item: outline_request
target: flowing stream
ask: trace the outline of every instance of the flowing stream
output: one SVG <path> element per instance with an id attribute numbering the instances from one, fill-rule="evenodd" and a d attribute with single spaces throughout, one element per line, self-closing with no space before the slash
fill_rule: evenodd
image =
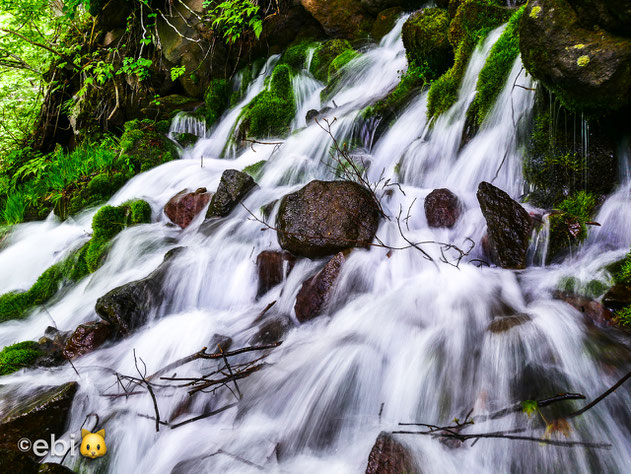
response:
<path id="1" fill-rule="evenodd" d="M 489 181 L 518 199 L 524 191 L 519 128 L 529 119 L 534 98 L 518 58 L 496 105 L 476 136 L 462 148 L 460 144 L 467 106 L 473 98 L 478 74 L 502 29 L 497 30 L 473 53 L 456 104 L 432 124 L 426 116 L 427 92 L 420 91 L 381 135 L 360 144 L 370 180 L 397 182 L 381 201 L 389 219 L 382 219 L 377 236 L 393 247 L 406 246 L 395 219 L 401 210 L 407 216 L 405 234 L 410 240 L 450 242 L 466 250 L 472 241 L 478 244 L 457 268 L 440 262 L 440 247 L 429 244 L 423 248 L 436 260 L 431 262 L 415 249 L 392 251 L 381 247 L 353 251 L 345 264 L 328 312 L 305 325 L 296 322 L 292 307 L 301 284 L 325 262 L 299 259 L 286 281 L 257 300 L 256 256 L 263 250 L 279 250 L 275 231 L 265 230 L 240 205 L 228 217 L 208 224 L 201 214 L 186 231 L 169 224 L 162 210 L 169 198 L 186 187 L 216 189 L 224 169 L 239 169 L 266 159 L 257 187 L 242 204 L 253 212 L 316 179 L 335 179 L 335 165 L 329 156 L 332 140 L 317 122 L 305 123 L 306 110 L 326 107 L 332 134 L 341 142 L 369 135 L 360 112 L 395 87 L 407 62 L 400 37 L 402 18 L 387 37 L 343 68 L 338 86 L 323 104 L 319 98 L 323 87 L 306 70 L 293 81 L 299 104 L 291 135 L 280 146 L 258 145 L 237 150 L 229 141 L 244 106 L 261 90 L 278 57 L 270 58 L 239 103 L 193 146 L 182 151 L 182 157 L 133 178 L 108 202 L 115 205 L 132 198 L 144 198 L 153 206 L 153 223 L 125 229 L 115 240 L 104 266 L 25 320 L 2 323 L 0 345 L 41 337 L 52 318 L 61 330 L 74 330 L 78 324 L 99 319 L 94 310 L 96 300 L 113 288 L 149 275 L 172 247 L 186 248 L 174 257 L 164 284 L 165 303 L 151 314 L 149 322 L 127 338 L 77 359 L 72 366 L 22 371 L 2 378 L 3 387 L 19 386 L 22 391 L 75 380 L 81 385 L 72 409 L 69 433 L 76 433 L 89 413 L 98 413 L 106 430 L 108 455 L 96 461 L 66 459 L 65 463 L 86 472 L 253 472 L 356 473 L 365 471 L 368 456 L 379 432 L 399 430 L 398 422 L 448 424 L 471 410 L 480 415 L 532 398 L 545 398 L 561 392 L 580 392 L 592 400 L 628 370 L 629 344 L 617 330 L 588 326 L 579 312 L 551 295 L 564 278 L 572 277 L 585 286 L 593 279 L 610 280 L 603 267 L 625 255 L 630 245 L 631 213 L 617 210 L 629 207 L 629 181 L 602 206 L 597 221 L 603 226 L 561 265 L 533 266 L 521 272 L 478 265 L 486 225 L 475 196 L 478 182 Z M 137 376 L 133 351 L 151 373 L 210 344 L 216 334 L 231 337 L 235 348 L 248 346 L 261 325 L 258 315 L 275 300 L 266 316 L 289 315 L 295 323 L 267 359 L 265 368 L 238 382 L 243 398 L 236 407 L 178 428 L 156 430 L 154 421 L 137 414 L 154 415 L 151 396 L 107 397 L 118 390 L 112 371 Z M 569 448 L 516 440 L 486 439 L 452 448 L 428 436 L 398 435 L 424 472 L 627 472 L 631 465 L 629 391 L 623 388 L 571 423 L 570 440 L 611 443 L 611 449 Z M 29 287 L 41 272 L 87 240 L 94 208 L 62 223 L 54 219 L 17 226 L 0 252 L 0 292 Z M 227 390 L 190 397 L 184 388 L 157 399 L 162 420 L 183 419 L 234 403 L 235 397 Z M 437 186 L 455 191 L 465 208 L 453 229 L 429 228 L 423 209 L 423 199 Z M 518 413 L 468 429 L 474 433 L 529 426 L 523 435 L 541 436 L 541 418 Z M 488 330 L 493 317 L 521 314 L 520 324 L 502 332 Z M 209 361 L 197 361 L 176 370 L 180 378 L 215 368 Z M 197 125 L 181 120 L 174 123 L 171 133 L 189 132 Z M 274 223 L 276 207 L 267 220 Z"/>

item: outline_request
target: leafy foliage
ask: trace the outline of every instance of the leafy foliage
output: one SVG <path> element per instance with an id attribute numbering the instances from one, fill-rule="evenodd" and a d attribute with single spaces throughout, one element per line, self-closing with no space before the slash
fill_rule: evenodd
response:
<path id="1" fill-rule="evenodd" d="M 234 43 L 242 37 L 246 31 L 252 31 L 258 39 L 262 31 L 262 19 L 260 15 L 260 7 L 250 0 L 227 0 L 212 8 L 209 12 L 210 19 L 214 28 L 221 32 L 223 37 L 229 44 Z M 204 0 L 203 6 L 207 8 L 215 3 L 211 0 Z"/>

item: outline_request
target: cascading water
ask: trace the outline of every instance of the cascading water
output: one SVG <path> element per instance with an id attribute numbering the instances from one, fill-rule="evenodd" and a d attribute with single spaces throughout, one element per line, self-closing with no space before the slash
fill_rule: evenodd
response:
<path id="1" fill-rule="evenodd" d="M 134 352 L 151 373 L 210 344 L 216 334 L 231 337 L 235 348 L 247 346 L 261 325 L 258 315 L 273 301 L 277 301 L 267 314 L 292 314 L 298 288 L 323 262 L 299 260 L 285 282 L 256 300 L 256 257 L 262 250 L 279 249 L 274 231 L 261 232 L 261 225 L 239 206 L 229 217 L 203 224 L 204 211 L 184 232 L 168 224 L 162 210 L 169 198 L 184 188 L 216 188 L 224 169 L 240 169 L 266 159 L 257 187 L 242 204 L 254 212 L 314 179 L 333 179 L 329 155 L 332 139 L 317 123 L 306 124 L 303 114 L 318 103 L 322 87 L 306 71 L 293 80 L 300 102 L 292 133 L 280 146 L 257 145 L 221 159 L 242 109 L 262 88 L 278 57 L 272 57 L 239 104 L 226 113 L 207 137 L 183 152 L 183 157 L 135 177 L 109 201 L 115 205 L 131 198 L 146 198 L 154 210 L 154 223 L 128 228 L 116 238 L 104 266 L 24 321 L 2 323 L 1 343 L 39 338 L 53 318 L 59 329 L 69 330 L 95 317 L 95 300 L 113 288 L 148 275 L 172 247 L 186 248 L 173 257 L 164 284 L 165 304 L 151 313 L 148 323 L 127 338 L 77 359 L 72 367 L 23 371 L 3 378 L 4 386 L 19 385 L 23 391 L 76 379 L 81 385 L 73 406 L 69 432 L 77 432 L 89 413 L 98 413 L 107 432 L 108 456 L 92 464 L 80 460 L 82 469 L 115 472 L 285 472 L 362 472 L 378 432 L 398 430 L 398 422 L 446 423 L 474 408 L 476 415 L 503 408 L 530 397 L 543 398 L 564 391 L 582 392 L 591 400 L 618 379 L 625 368 L 611 366 L 608 351 L 625 349 L 611 334 L 585 326 L 581 313 L 551 296 L 561 278 L 568 275 L 589 278 L 628 249 L 629 240 L 611 239 L 609 251 L 596 258 L 588 251 L 600 245 L 596 238 L 564 265 L 534 267 L 518 272 L 477 266 L 467 260 L 483 257 L 479 246 L 456 268 L 440 262 L 440 248 L 429 244 L 425 249 L 436 261 L 431 262 L 415 249 L 392 251 L 378 247 L 353 252 L 345 263 L 328 314 L 291 329 L 267 359 L 264 369 L 238 382 L 244 398 L 233 408 L 176 429 L 155 430 L 154 414 L 151 396 L 109 397 L 117 390 L 113 372 L 137 375 Z M 456 104 L 428 130 L 425 93 L 419 94 L 365 155 L 370 178 L 400 181 L 400 190 L 387 194 L 382 203 L 389 220 L 383 219 L 377 236 L 394 248 L 407 245 L 394 219 L 400 211 L 409 212 L 405 234 L 410 240 L 450 242 L 465 247 L 467 238 L 480 243 L 486 226 L 474 194 L 480 180 L 492 181 L 517 198 L 523 188 L 516 125 L 531 112 L 532 92 L 513 86 L 522 65 L 517 60 L 498 102 L 476 137 L 460 150 L 466 110 L 474 92 L 477 76 L 492 45 L 501 32 L 497 31 L 473 54 Z M 400 436 L 425 472 L 624 472 L 631 464 L 629 448 L 628 392 L 623 388 L 572 423 L 571 439 L 608 442 L 609 451 L 495 439 L 453 449 L 428 436 Z M 352 136 L 362 109 L 396 86 L 397 72 L 406 66 L 400 35 L 403 19 L 381 43 L 347 65 L 326 104 L 332 133 L 342 142 Z M 0 253 L 2 291 L 29 286 L 42 270 L 84 241 L 94 209 L 71 221 L 18 225 Z M 452 229 L 430 229 L 420 203 L 434 187 L 449 186 L 464 203 L 463 217 Z M 229 392 L 189 396 L 185 390 L 158 399 L 161 418 L 168 421 L 182 413 L 196 415 L 228 405 L 235 399 Z M 610 201 L 623 198 L 619 192 L 611 197 L 598 218 L 603 230 L 631 225 L 631 216 L 605 212 Z M 476 432 L 511 429 L 523 423 L 524 414 L 518 412 L 491 423 L 481 423 Z M 521 324 L 503 332 L 488 330 L 494 316 L 519 313 Z M 203 372 L 208 363 L 197 361 L 176 370 L 180 378 Z M 28 263 L 10 280 L 3 268 L 16 262 L 16 255 L 28 255 Z"/>

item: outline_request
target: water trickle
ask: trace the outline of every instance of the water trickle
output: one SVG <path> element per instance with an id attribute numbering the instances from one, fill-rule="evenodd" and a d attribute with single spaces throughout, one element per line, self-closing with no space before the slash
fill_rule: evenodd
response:
<path id="1" fill-rule="evenodd" d="M 628 250 L 631 216 L 613 210 L 628 206 L 628 185 L 609 198 L 598 217 L 603 234 L 592 233 L 583 249 L 561 265 L 535 266 L 519 272 L 486 267 L 467 260 L 485 258 L 480 248 L 486 225 L 474 195 L 479 181 L 488 179 L 517 198 L 523 189 L 518 128 L 531 112 L 533 92 L 511 86 L 517 81 L 530 88 L 518 58 L 496 105 L 476 137 L 460 150 L 466 110 L 472 99 L 477 78 L 500 28 L 472 56 L 456 104 L 429 129 L 426 113 L 426 93 L 420 93 L 364 154 L 369 178 L 401 183 L 383 198 L 384 211 L 391 219 L 383 219 L 377 236 L 395 248 L 407 245 L 393 217 L 406 210 L 405 233 L 410 240 L 450 242 L 465 247 L 467 237 L 477 245 L 459 268 L 427 261 L 417 250 L 391 251 L 377 247 L 350 253 L 327 313 L 306 324 L 297 325 L 292 308 L 299 288 L 324 262 L 299 259 L 286 281 L 257 300 L 256 260 L 260 251 L 279 249 L 276 234 L 251 219 L 246 209 L 238 206 L 228 217 L 204 224 L 201 217 L 184 231 L 170 225 L 162 210 L 169 198 L 186 187 L 216 189 L 223 171 L 265 161 L 256 188 L 242 203 L 253 212 L 272 204 L 269 222 L 274 222 L 277 199 L 314 179 L 334 179 L 337 163 L 330 157 L 332 138 L 317 124 L 303 121 L 307 108 L 317 108 L 321 88 L 305 70 L 293 80 L 298 104 L 292 135 L 271 145 L 238 148 L 229 141 L 243 109 L 261 90 L 278 57 L 270 58 L 239 104 L 227 111 L 214 128 L 181 158 L 134 177 L 109 202 L 115 205 L 131 198 L 147 198 L 154 212 L 154 223 L 128 228 L 116 237 L 104 266 L 48 304 L 48 311 L 62 331 L 98 318 L 94 311 L 96 300 L 113 288 L 148 275 L 173 247 L 186 247 L 173 258 L 163 286 L 167 303 L 151 312 L 148 323 L 128 337 L 75 360 L 81 387 L 73 406 L 69 432 L 78 430 L 88 413 L 99 412 L 107 434 L 109 472 L 170 472 L 177 465 L 185 472 L 258 472 L 257 465 L 274 472 L 363 472 L 371 448 L 379 432 L 397 430 L 399 422 L 447 423 L 473 409 L 480 414 L 534 398 L 543 398 L 565 391 L 583 392 L 590 400 L 616 381 L 624 367 L 612 366 L 608 351 L 627 351 L 607 333 L 585 326 L 582 313 L 551 296 L 565 276 L 608 278 L 604 267 Z M 151 396 L 108 397 L 117 390 L 111 370 L 135 376 L 134 350 L 150 373 L 209 344 L 215 334 L 231 337 L 235 348 L 247 346 L 262 325 L 258 315 L 275 300 L 269 315 L 290 317 L 292 323 L 282 345 L 271 352 L 265 368 L 238 383 L 244 397 L 236 407 L 180 428 L 155 430 L 155 421 L 137 415 L 153 415 Z M 624 472 L 631 463 L 629 451 L 628 389 L 623 388 L 573 423 L 569 439 L 611 442 L 611 450 L 571 449 L 517 441 L 483 440 L 473 446 L 451 449 L 429 437 L 401 437 L 425 472 Z M 406 62 L 400 35 L 403 18 L 382 42 L 348 64 L 326 104 L 332 133 L 340 143 L 349 142 L 360 125 L 361 110 L 393 89 Z M 0 252 L 2 291 L 28 286 L 42 270 L 85 240 L 93 209 L 73 221 L 18 225 Z M 183 419 L 234 402 L 229 391 L 192 396 L 176 390 L 158 399 L 162 419 Z M 449 187 L 462 200 L 463 212 L 453 229 L 428 227 L 422 201 L 434 187 Z M 2 323 L 1 344 L 40 337 L 51 318 L 39 308 L 27 320 Z M 78 379 L 68 364 L 59 368 L 23 371 L 4 378 L 3 383 L 33 387 Z M 474 431 L 540 427 L 541 421 L 518 412 L 492 424 L 483 423 Z M 180 378 L 207 370 L 209 362 L 197 361 L 176 370 Z M 423 248 L 438 262 L 442 255 L 439 246 L 428 244 Z M 29 263 L 7 275 L 5 264 L 17 267 L 18 256 Z M 498 319 L 519 317 L 513 327 L 494 324 Z M 605 241 L 609 251 L 598 253 Z"/>

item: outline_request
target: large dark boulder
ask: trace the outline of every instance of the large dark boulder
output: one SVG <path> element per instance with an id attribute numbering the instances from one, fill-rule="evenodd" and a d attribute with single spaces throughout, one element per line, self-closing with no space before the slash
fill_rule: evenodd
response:
<path id="1" fill-rule="evenodd" d="M 328 36 L 338 38 L 353 39 L 366 36 L 370 30 L 372 25 L 373 17 L 362 5 L 361 0 L 301 0 L 302 5 L 321 25 Z"/>
<path id="2" fill-rule="evenodd" d="M 455 225 L 462 211 L 462 206 L 457 196 L 452 192 L 445 188 L 433 190 L 426 198 L 424 204 L 425 213 L 429 226 L 434 228 L 445 227 L 451 228 Z"/>
<path id="3" fill-rule="evenodd" d="M 498 265 L 504 268 L 515 269 L 524 269 L 527 263 L 526 256 L 533 228 L 533 220 L 527 211 L 502 190 L 486 182 L 481 182 L 478 187 L 477 196 L 483 214 L 487 222 L 489 241 L 489 246 L 492 260 Z"/>
<path id="4" fill-rule="evenodd" d="M 191 193 L 188 189 L 181 191 L 170 199 L 165 206 L 164 211 L 168 218 L 183 229 L 189 226 L 196 216 L 205 208 L 212 196 L 206 189 L 202 187 Z"/>
<path id="5" fill-rule="evenodd" d="M 23 398 L 14 403 L 9 411 L 5 413 L 0 421 L 0 448 L 16 449 L 18 441 L 22 438 L 27 438 L 33 441 L 39 439 L 49 439 L 53 434 L 58 438 L 65 432 L 72 401 L 78 387 L 77 382 L 70 382 L 60 386 L 49 388 L 34 395 Z"/>
<path id="6" fill-rule="evenodd" d="M 105 321 L 111 324 L 116 336 L 125 336 L 146 322 L 151 312 L 160 306 L 164 301 L 164 295 L 162 289 L 162 284 L 169 267 L 171 259 L 184 248 L 178 247 L 168 252 L 165 256 L 163 263 L 153 272 L 145 278 L 125 284 L 112 290 L 98 299 L 95 308 L 98 315 Z"/>
<path id="7" fill-rule="evenodd" d="M 446 71 L 453 64 L 454 56 L 453 49 L 448 37 L 450 20 L 447 10 L 439 8 L 427 8 L 418 11 L 409 17 L 403 26 L 402 37 L 409 63 L 413 63 L 418 67 L 422 67 L 427 71 L 424 79 L 428 81 L 436 79 Z"/>
<path id="8" fill-rule="evenodd" d="M 378 437 L 369 455 L 368 462 L 366 469 L 366 474 L 399 474 L 403 473 L 412 474 L 419 472 L 415 464 L 413 457 L 407 448 L 399 442 L 390 434 L 385 432 L 381 432 Z"/>
<path id="9" fill-rule="evenodd" d="M 256 262 L 258 273 L 258 283 L 257 296 L 261 296 L 284 280 L 292 270 L 295 263 L 295 257 L 288 252 L 284 251 L 263 251 L 258 256 Z"/>
<path id="10" fill-rule="evenodd" d="M 629 37 L 631 36 L 631 3 L 627 0 L 567 0 L 576 12 L 582 26 L 586 28 L 595 30 L 600 28 L 618 35 Z"/>
<path id="11" fill-rule="evenodd" d="M 586 28 L 568 0 L 532 0 L 527 6 L 520 25 L 520 49 L 524 65 L 529 72 L 557 95 L 570 110 L 597 113 L 609 112 L 631 104 L 631 40 L 609 32 L 601 28 L 591 29 Z M 606 2 L 575 2 L 579 4 L 603 4 Z"/>
<path id="12" fill-rule="evenodd" d="M 315 180 L 311 182 L 297 192 L 284 196 L 281 201 L 276 221 L 278 240 L 282 248 L 296 255 L 312 258 L 318 258 L 336 253 L 349 248 L 368 246 L 375 235 L 379 222 L 379 209 L 371 192 L 359 184 L 348 181 L 336 181 L 328 182 Z"/>
<path id="13" fill-rule="evenodd" d="M 95 321 L 79 325 L 69 338 L 66 341 L 63 351 L 63 356 L 69 360 L 86 354 L 93 351 L 102 345 L 114 335 L 113 327 L 108 323 L 104 321 Z"/>
<path id="14" fill-rule="evenodd" d="M 216 192 L 212 197 L 206 216 L 206 218 L 219 217 L 226 217 L 238 204 L 256 185 L 252 177 L 245 173 L 235 170 L 227 170 L 223 172 L 218 188 Z"/>
<path id="15" fill-rule="evenodd" d="M 294 307 L 297 319 L 301 322 L 305 322 L 316 317 L 326 310 L 326 307 L 329 302 L 346 258 L 344 253 L 341 252 L 336 255 L 316 274 L 304 282 L 297 295 L 296 302 Z"/>

